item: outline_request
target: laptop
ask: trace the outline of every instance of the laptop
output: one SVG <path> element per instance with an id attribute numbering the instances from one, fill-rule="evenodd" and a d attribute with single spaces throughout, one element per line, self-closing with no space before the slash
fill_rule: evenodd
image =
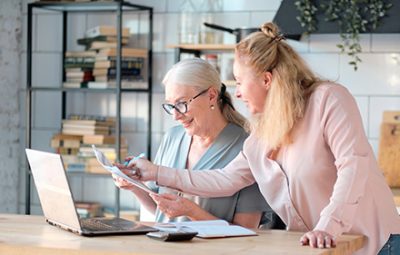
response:
<path id="1" fill-rule="evenodd" d="M 107 235 L 132 234 L 144 234 L 149 232 L 158 231 L 154 228 L 120 218 L 88 218 L 80 219 L 75 206 L 73 196 L 67 178 L 63 163 L 62 158 L 59 154 L 50 153 L 31 149 L 26 149 L 26 153 L 29 163 L 42 208 L 46 221 L 50 224 L 80 235 L 86 236 Z"/>

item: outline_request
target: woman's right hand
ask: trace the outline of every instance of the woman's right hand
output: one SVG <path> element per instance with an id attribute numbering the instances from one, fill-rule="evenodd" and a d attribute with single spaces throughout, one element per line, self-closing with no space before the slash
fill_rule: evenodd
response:
<path id="1" fill-rule="evenodd" d="M 132 184 L 120 177 L 114 174 L 112 174 L 112 177 L 116 186 L 122 189 L 130 190 L 133 191 L 139 188 Z M 134 169 L 131 167 L 124 164 L 114 163 L 113 165 L 117 167 L 126 175 L 131 178 L 135 178 L 136 174 Z M 131 159 L 127 159 L 128 161 Z"/>
<path id="2" fill-rule="evenodd" d="M 148 160 L 143 158 L 139 158 L 127 166 L 135 171 L 135 175 L 133 176 L 132 177 L 138 180 L 143 181 L 157 181 L 158 169 L 158 165 L 153 164 L 153 163 Z"/>

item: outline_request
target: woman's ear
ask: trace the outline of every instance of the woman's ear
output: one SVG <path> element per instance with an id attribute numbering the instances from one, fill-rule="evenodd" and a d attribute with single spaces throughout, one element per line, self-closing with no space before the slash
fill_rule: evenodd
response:
<path id="1" fill-rule="evenodd" d="M 219 92 L 213 87 L 212 86 L 209 90 L 209 93 L 208 93 L 210 101 L 213 103 L 216 103 L 218 99 Z"/>
<path id="2" fill-rule="evenodd" d="M 269 71 L 267 71 L 263 73 L 263 84 L 265 89 L 268 90 L 270 88 L 272 81 L 272 73 Z"/>

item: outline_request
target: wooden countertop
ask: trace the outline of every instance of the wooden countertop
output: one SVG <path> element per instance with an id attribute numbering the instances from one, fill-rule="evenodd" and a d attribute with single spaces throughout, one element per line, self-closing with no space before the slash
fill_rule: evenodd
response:
<path id="1" fill-rule="evenodd" d="M 0 214 L 0 254 L 15 255 L 35 254 L 54 255 L 117 255 L 138 254 L 142 255 L 159 254 L 190 255 L 205 254 L 227 254 L 231 255 L 244 254 L 270 254 L 323 255 L 333 255 L 350 254 L 362 247 L 364 239 L 362 236 L 345 235 L 338 239 L 338 246 L 334 249 L 315 249 L 308 247 L 300 246 L 299 241 L 302 233 L 276 230 L 256 230 L 260 236 L 212 239 L 205 239 L 195 238 L 191 241 L 183 242 L 163 242 L 151 239 L 143 235 L 88 237 L 82 237 L 47 224 L 42 216 L 35 216 Z"/>

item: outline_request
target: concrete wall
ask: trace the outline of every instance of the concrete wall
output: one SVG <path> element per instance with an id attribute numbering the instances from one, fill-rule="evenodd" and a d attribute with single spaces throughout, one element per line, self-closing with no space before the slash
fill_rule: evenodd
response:
<path id="1" fill-rule="evenodd" d="M 0 1 L 0 206 L 0 212 L 16 212 L 17 210 L 19 188 L 18 183 L 19 174 L 18 170 L 19 140 L 19 116 L 20 112 L 19 105 L 18 94 L 21 84 L 21 49 L 22 27 L 22 8 L 21 1 L 5 0 L 7 1 Z"/>

